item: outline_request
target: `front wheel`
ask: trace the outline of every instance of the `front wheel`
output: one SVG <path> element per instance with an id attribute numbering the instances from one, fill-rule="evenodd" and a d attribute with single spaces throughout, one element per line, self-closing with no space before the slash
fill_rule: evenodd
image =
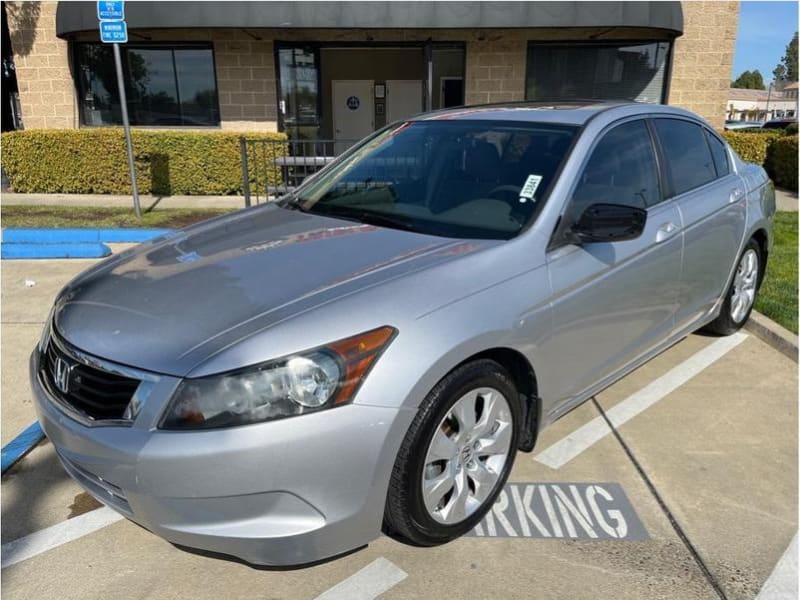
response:
<path id="1" fill-rule="evenodd" d="M 518 393 L 507 371 L 492 360 L 479 360 L 459 367 L 442 380 L 424 399 L 400 449 L 392 475 L 385 511 L 385 525 L 387 530 L 414 544 L 428 546 L 449 542 L 471 530 L 490 509 L 506 481 L 516 454 L 521 413 Z"/>
<path id="2" fill-rule="evenodd" d="M 759 286 L 761 274 L 761 253 L 759 244 L 752 238 L 746 246 L 741 256 L 733 279 L 728 290 L 719 316 L 706 327 L 708 331 L 724 335 L 729 335 L 735 332 L 745 324 L 754 306 Z"/>

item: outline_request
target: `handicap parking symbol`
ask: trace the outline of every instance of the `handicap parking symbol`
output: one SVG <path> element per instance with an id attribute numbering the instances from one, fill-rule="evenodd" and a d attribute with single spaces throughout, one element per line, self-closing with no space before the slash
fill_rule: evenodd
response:
<path id="1" fill-rule="evenodd" d="M 351 96 L 347 98 L 346 103 L 347 107 L 351 110 L 356 110 L 358 109 L 360 105 L 360 101 L 358 97 L 356 96 Z"/>

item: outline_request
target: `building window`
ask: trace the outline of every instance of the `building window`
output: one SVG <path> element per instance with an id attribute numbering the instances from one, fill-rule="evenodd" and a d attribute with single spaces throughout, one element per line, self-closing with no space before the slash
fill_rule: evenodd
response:
<path id="1" fill-rule="evenodd" d="M 220 121 L 213 52 L 209 45 L 164 46 L 160 45 L 124 45 L 120 47 L 130 123 L 137 126 L 187 126 L 191 127 L 218 126 Z M 112 49 L 110 45 L 90 43 L 76 44 L 75 60 L 81 123 L 88 126 L 120 125 L 122 121 Z"/>
<path id="2" fill-rule="evenodd" d="M 552 44 L 531 42 L 528 47 L 526 79 L 526 99 L 537 101 L 563 101 L 588 99 L 611 100 L 625 100 L 658 103 L 663 102 L 666 77 L 665 73 L 670 44 L 666 42 L 640 43 L 622 43 Z"/>

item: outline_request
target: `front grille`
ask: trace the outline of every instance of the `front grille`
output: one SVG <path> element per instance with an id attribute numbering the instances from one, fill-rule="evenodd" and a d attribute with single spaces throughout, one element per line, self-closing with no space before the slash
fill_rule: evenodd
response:
<path id="1" fill-rule="evenodd" d="M 93 420 L 117 420 L 122 419 L 126 409 L 139 385 L 140 381 L 78 362 L 67 350 L 68 345 L 52 333 L 41 361 L 42 375 L 50 391 L 59 401 Z M 64 381 L 66 381 L 66 391 L 64 391 Z M 67 376 L 63 375 L 66 368 Z"/>

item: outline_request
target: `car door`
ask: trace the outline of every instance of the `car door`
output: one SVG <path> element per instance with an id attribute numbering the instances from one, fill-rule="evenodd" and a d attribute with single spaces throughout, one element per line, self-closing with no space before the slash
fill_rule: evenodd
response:
<path id="1" fill-rule="evenodd" d="M 708 314 L 724 291 L 740 249 L 745 229 L 745 188 L 740 178 L 731 168 L 726 146 L 717 136 L 700 124 L 687 119 L 671 118 L 654 118 L 653 123 L 668 176 L 666 186 L 668 196 L 672 198 L 681 213 L 684 238 L 684 256 L 682 277 L 678 288 L 680 305 L 676 318 L 676 328 L 683 329 Z"/>
<path id="2" fill-rule="evenodd" d="M 650 126 L 640 118 L 614 125 L 601 136 L 588 156 L 563 212 L 547 254 L 547 265 L 552 291 L 552 334 L 542 347 L 540 362 L 544 361 L 543 370 L 555 384 L 557 399 L 550 418 L 554 418 L 569 408 L 579 396 L 664 339 L 671 332 L 677 307 L 675 287 L 680 278 L 681 248 L 680 216 L 674 203 L 664 202 L 656 152 Z M 587 207 L 596 203 L 632 205 L 648 210 L 643 234 L 635 240 L 577 245 L 569 242 L 568 230 Z"/>

